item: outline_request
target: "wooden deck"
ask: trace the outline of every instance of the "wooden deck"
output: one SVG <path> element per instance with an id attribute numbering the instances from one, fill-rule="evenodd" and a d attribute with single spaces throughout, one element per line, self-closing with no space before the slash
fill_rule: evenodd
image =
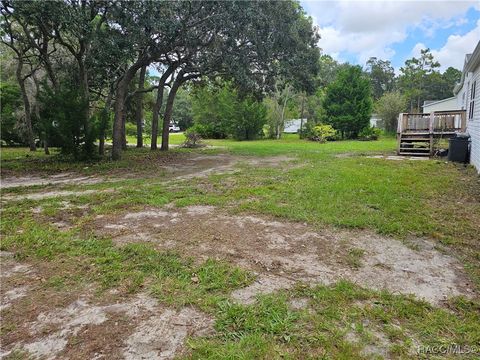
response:
<path id="1" fill-rule="evenodd" d="M 447 139 L 454 136 L 458 133 L 466 131 L 466 110 L 456 110 L 454 111 L 443 111 L 428 113 L 403 113 L 399 114 L 397 133 L 398 142 L 397 149 L 397 155 L 420 156 L 433 156 L 437 145 L 441 139 Z"/>

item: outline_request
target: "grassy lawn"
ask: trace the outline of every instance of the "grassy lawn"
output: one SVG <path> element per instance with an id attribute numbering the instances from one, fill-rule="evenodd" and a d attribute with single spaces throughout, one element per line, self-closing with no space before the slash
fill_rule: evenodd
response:
<path id="1" fill-rule="evenodd" d="M 315 358 L 335 359 L 380 358 L 436 358 L 426 354 L 411 353 L 413 347 L 451 344 L 476 347 L 480 342 L 480 304 L 477 299 L 450 298 L 444 307 L 437 307 L 409 296 L 366 289 L 345 280 L 328 286 L 297 283 L 293 288 L 262 296 L 252 305 L 236 304 L 228 297 L 231 292 L 252 283 L 255 275 L 220 258 L 201 261 L 172 252 L 161 251 L 148 244 L 115 245 L 108 235 L 98 236 L 88 226 L 97 217 L 143 209 L 147 206 L 159 207 L 172 203 L 180 207 L 194 204 L 214 205 L 234 214 L 257 214 L 306 223 L 315 228 L 352 229 L 367 230 L 405 240 L 421 237 L 434 241 L 440 249 L 460 258 L 478 293 L 480 286 L 480 177 L 470 168 L 440 161 L 396 161 L 367 157 L 376 154 L 393 155 L 396 143 L 392 137 L 373 142 L 341 141 L 322 144 L 300 140 L 295 136 L 287 136 L 281 140 L 263 140 L 244 142 L 228 140 L 208 140 L 215 147 L 195 150 L 175 148 L 168 153 L 146 149 L 128 149 L 119 163 L 104 159 L 86 163 L 73 163 L 57 154 L 45 157 L 41 152 L 30 153 L 25 149 L 2 148 L 2 175 L 26 176 L 52 174 L 65 171 L 116 179 L 115 183 L 61 184 L 61 190 L 96 192 L 67 198 L 74 208 L 65 210 L 59 197 L 38 200 L 22 199 L 4 202 L 1 221 L 2 250 L 15 252 L 16 260 L 48 265 L 49 269 L 43 287 L 53 293 L 67 293 L 80 284 L 98 283 L 100 299 L 110 288 L 118 289 L 123 296 L 143 291 L 153 294 L 161 303 L 176 308 L 191 305 L 214 317 L 216 332 L 212 335 L 188 340 L 186 358 L 198 359 Z M 170 178 L 163 165 L 175 166 L 197 152 L 209 156 L 227 155 L 246 159 L 237 166 L 237 171 L 213 174 L 181 181 Z M 58 190 L 58 185 L 40 185 L 28 189 L 12 188 L 2 190 L 5 197 L 27 193 Z M 4 309 L 1 336 L 6 337 L 15 332 L 16 312 Z M 293 159 L 288 168 L 280 166 L 262 166 L 262 162 L 273 155 Z M 68 215 L 74 224 L 68 231 L 59 231 L 51 222 Z M 289 305 L 294 299 L 303 299 L 309 306 L 297 309 Z M 183 134 L 171 134 L 171 144 L 183 143 Z M 351 263 L 356 265 L 361 254 L 352 252 Z M 40 215 L 31 211 L 39 206 L 43 209 Z M 258 159 L 257 165 L 251 165 L 245 160 Z M 89 207 L 80 214 L 77 210 L 85 205 Z M 461 356 L 474 359 L 476 355 L 472 353 Z"/>

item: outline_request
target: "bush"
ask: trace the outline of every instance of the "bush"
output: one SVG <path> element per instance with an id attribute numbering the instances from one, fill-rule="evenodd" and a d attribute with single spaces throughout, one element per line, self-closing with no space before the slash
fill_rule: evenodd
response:
<path id="1" fill-rule="evenodd" d="M 406 102 L 405 97 L 398 92 L 391 92 L 389 93 L 385 93 L 378 101 L 376 105 L 376 111 L 381 119 L 383 120 L 385 129 L 387 132 L 394 133 L 397 128 L 398 115 L 406 110 Z"/>
<path id="2" fill-rule="evenodd" d="M 369 127 L 365 127 L 359 134 L 359 139 L 365 141 L 377 140 L 379 137 L 381 133 L 381 130 L 378 128 L 367 126 Z"/>
<path id="3" fill-rule="evenodd" d="M 264 104 L 251 97 L 241 97 L 236 89 L 229 83 L 221 84 L 208 84 L 202 87 L 196 89 L 193 98 L 192 107 L 195 126 L 203 126 L 195 129 L 203 138 L 221 138 L 232 137 L 238 140 L 251 140 L 263 135 L 263 126 L 266 122 L 266 108 Z"/>
<path id="4" fill-rule="evenodd" d="M 2 141 L 9 145 L 20 144 L 27 145 L 28 143 L 25 138 L 22 128 L 23 123 L 20 119 L 23 112 L 24 114 L 22 98 L 19 86 L 16 84 L 5 82 L 0 84 L 1 108 L 0 124 L 1 128 L 0 136 Z"/>
<path id="5" fill-rule="evenodd" d="M 214 131 L 213 127 L 203 124 L 197 123 L 187 129 L 185 133 L 185 135 L 189 132 L 196 133 L 202 138 L 218 138 L 214 136 Z"/>
<path id="6" fill-rule="evenodd" d="M 63 154 L 72 155 L 77 160 L 89 159 L 95 156 L 95 149 L 94 142 L 96 138 L 96 129 L 93 123 L 93 119 L 90 119 L 88 115 L 88 100 L 83 98 L 75 84 L 63 82 L 57 92 L 48 88 L 41 92 L 39 98 L 42 108 L 40 115 L 40 125 L 41 131 L 47 135 L 49 139 L 54 138 L 56 144 L 60 147 Z"/>
<path id="7" fill-rule="evenodd" d="M 196 131 L 195 127 L 191 127 L 185 131 L 185 135 L 186 139 L 184 143 L 183 142 L 183 147 L 188 148 L 194 148 L 206 146 L 201 142 L 202 138 L 200 134 Z"/>
<path id="8" fill-rule="evenodd" d="M 311 133 L 308 137 L 309 139 L 313 141 L 317 141 L 323 143 L 327 141 L 328 140 L 334 140 L 336 136 L 337 133 L 335 129 L 330 125 L 317 125 L 312 128 Z"/>
<path id="9" fill-rule="evenodd" d="M 130 123 L 131 122 L 126 122 L 125 125 L 125 132 L 127 136 L 137 136 L 137 128 L 136 124 Z"/>
<path id="10" fill-rule="evenodd" d="M 335 81 L 329 84 L 326 89 L 325 99 L 323 103 L 326 113 L 324 121 L 332 126 L 340 132 L 342 138 L 357 138 L 361 130 L 369 125 L 372 109 L 372 103 L 370 81 L 363 74 L 360 66 L 345 66 L 337 74 Z"/>

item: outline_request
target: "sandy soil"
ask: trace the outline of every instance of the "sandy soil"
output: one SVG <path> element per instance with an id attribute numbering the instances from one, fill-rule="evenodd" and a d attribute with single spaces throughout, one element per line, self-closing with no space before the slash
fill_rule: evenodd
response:
<path id="1" fill-rule="evenodd" d="M 41 177 L 37 176 L 33 176 L 19 177 L 15 176 L 5 177 L 1 179 L 1 187 L 5 189 L 17 187 L 42 186 L 46 185 L 83 184 L 93 184 L 98 183 L 103 181 L 103 179 L 91 176 L 83 176 L 76 174 L 67 172 L 69 173 L 61 173 L 59 174 Z"/>
<path id="2" fill-rule="evenodd" d="M 318 231 L 305 224 L 286 222 L 248 215 L 230 215 L 211 206 L 191 206 L 184 208 L 150 208 L 143 211 L 124 214 L 120 216 L 99 218 L 94 225 L 98 233 L 107 233 L 120 245 L 132 242 L 150 242 L 160 249 L 171 249 L 201 259 L 212 258 L 225 259 L 247 269 L 254 271 L 259 277 L 251 286 L 233 292 L 232 297 L 240 302 L 247 303 L 253 302 L 257 294 L 272 292 L 278 289 L 291 287 L 297 280 L 313 284 L 329 284 L 344 278 L 369 288 L 384 289 L 403 294 L 413 294 L 433 304 L 441 304 L 446 298 L 457 295 L 474 296 L 460 261 L 453 257 L 435 249 L 432 243 L 418 238 L 411 247 L 395 239 L 363 231 L 344 231 L 325 229 Z M 352 266 L 348 256 L 353 251 L 359 254 L 359 266 Z"/>
<path id="3" fill-rule="evenodd" d="M 254 166 L 274 167 L 281 166 L 290 162 L 295 159 L 286 156 L 262 157 L 232 156 L 228 154 L 214 155 L 193 154 L 186 156 L 182 156 L 175 164 L 172 159 L 166 164 L 160 163 L 155 170 L 147 174 L 141 174 L 143 178 L 153 177 L 158 179 L 158 174 L 163 174 L 160 179 L 167 181 L 173 180 L 180 181 L 196 178 L 206 177 L 212 174 L 232 173 L 239 170 L 238 165 L 243 164 Z M 54 175 L 40 177 L 36 176 L 21 177 L 15 176 L 6 176 L 1 179 L 1 189 L 24 188 L 50 185 L 49 189 L 35 189 L 19 194 L 2 194 L 1 201 L 40 200 L 47 198 L 91 195 L 99 190 L 62 190 L 62 185 L 86 185 L 107 182 L 112 183 L 111 188 L 103 191 L 112 191 L 116 188 L 115 181 L 138 178 L 138 174 L 126 172 L 109 178 L 104 178 L 89 176 L 85 176 L 68 172 Z"/>
<path id="4" fill-rule="evenodd" d="M 436 248 L 433 243 L 419 238 L 407 243 L 366 231 L 350 231 L 327 228 L 318 229 L 306 224 L 252 215 L 235 215 L 211 206 L 193 206 L 182 208 L 167 206 L 162 208 L 146 208 L 140 211 L 98 216 L 94 222 L 86 225 L 101 235 L 108 234 L 119 246 L 133 242 L 147 242 L 162 250 L 173 249 L 200 262 L 208 258 L 223 259 L 255 273 L 257 277 L 254 283 L 231 294 L 232 301 L 249 304 L 254 303 L 257 295 L 291 287 L 299 281 L 311 284 L 329 284 L 344 278 L 366 287 L 413 295 L 440 306 L 446 298 L 457 295 L 476 296 L 460 262 L 453 256 Z M 1 278 L 0 309 L 3 323 L 15 329 L 2 338 L 1 358 L 20 350 L 36 358 L 103 359 L 115 358 L 136 359 L 172 359 L 184 351 L 186 338 L 212 334 L 214 319 L 192 307 L 173 309 L 164 306 L 146 294 L 130 295 L 113 293 L 105 298 L 95 297 L 95 289 L 87 286 L 57 292 L 41 285 L 58 271 L 52 262 L 26 263 L 16 260 L 13 253 L 0 252 Z M 165 175 L 162 180 L 184 181 L 194 177 L 204 177 L 214 174 L 244 171 L 240 164 L 255 166 L 293 166 L 289 157 L 250 157 L 191 154 L 177 164 L 163 164 L 159 167 Z M 66 173 L 49 177 L 13 178 L 2 179 L 2 188 L 51 184 L 54 188 L 5 195 L 1 200 L 40 199 L 50 197 L 66 197 L 92 194 L 97 190 L 63 190 L 62 185 L 89 184 L 109 180 Z M 384 334 L 372 327 L 373 343 L 364 349 L 364 356 L 384 355 L 389 346 Z M 290 301 L 291 309 L 308 308 L 308 300 L 300 298 Z M 51 220 L 58 228 L 69 228 L 69 222 L 64 219 Z M 356 343 L 359 335 L 353 332 L 345 334 L 346 340 Z M 73 211 L 71 202 L 64 201 L 61 208 Z M 41 214 L 43 209 L 39 206 L 32 209 L 35 214 Z"/>
<path id="5" fill-rule="evenodd" d="M 130 359 L 171 359 L 184 349 L 184 343 L 187 337 L 208 335 L 213 332 L 213 319 L 190 306 L 178 310 L 164 307 L 148 295 L 141 293 L 133 297 L 118 295 L 103 300 L 95 297 L 95 289 L 91 286 L 69 291 L 67 295 L 40 287 L 47 268 L 34 269 L 33 266 L 17 262 L 11 253 L 1 252 L 2 266 L 1 278 L 2 288 L 2 296 L 1 301 L 2 321 L 15 325 L 15 330 L 6 337 L 2 337 L 1 359 L 19 351 L 40 359 L 55 359 L 59 358 L 78 359 L 92 358 L 99 359 L 121 358 Z"/>

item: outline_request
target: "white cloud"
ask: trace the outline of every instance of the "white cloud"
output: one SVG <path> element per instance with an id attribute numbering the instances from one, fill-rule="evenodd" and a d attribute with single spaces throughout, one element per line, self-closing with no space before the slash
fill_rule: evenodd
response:
<path id="1" fill-rule="evenodd" d="M 433 36 L 438 29 L 462 25 L 466 20 L 464 16 L 467 10 L 472 6 L 480 10 L 480 2 L 464 1 L 388 1 L 343 1 L 313 2 L 303 1 L 304 5 L 313 16 L 313 20 L 319 27 L 321 38 L 318 45 L 328 54 L 347 52 L 355 55 L 359 63 L 363 64 L 371 56 L 375 56 L 385 59 L 390 59 L 396 54 L 392 48 L 393 44 L 402 42 L 413 29 L 422 29 L 426 36 Z"/>
<path id="2" fill-rule="evenodd" d="M 476 28 L 464 35 L 450 35 L 447 40 L 444 46 L 439 49 L 432 49 L 432 53 L 437 61 L 442 65 L 440 69 L 442 71 L 451 66 L 461 70 L 463 69 L 465 55 L 468 53 L 472 53 L 475 47 L 480 40 L 480 20 L 478 20 Z M 420 50 L 427 47 L 421 43 L 417 43 L 412 50 L 412 56 L 417 56 L 420 54 Z"/>

